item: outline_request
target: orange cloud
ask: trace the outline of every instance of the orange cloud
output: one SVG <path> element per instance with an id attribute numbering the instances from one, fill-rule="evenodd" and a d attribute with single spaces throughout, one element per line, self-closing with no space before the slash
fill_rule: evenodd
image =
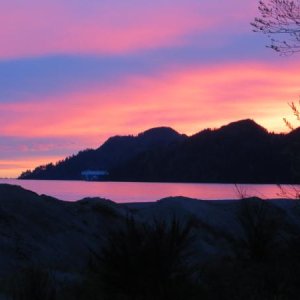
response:
<path id="1" fill-rule="evenodd" d="M 0 159 L 0 178 L 15 178 L 19 176 L 22 172 L 26 170 L 31 169 L 36 166 L 46 164 L 50 162 L 55 162 L 63 158 L 63 157 L 54 156 L 29 158 L 25 158 L 21 156 L 12 160 L 4 160 Z"/>
<path id="2" fill-rule="evenodd" d="M 94 140 L 96 136 L 104 138 L 114 134 L 123 134 L 136 133 L 149 127 L 165 125 L 172 126 L 179 131 L 191 134 L 205 127 L 215 127 L 234 120 L 251 117 L 271 130 L 280 131 L 286 130 L 281 117 L 292 115 L 287 103 L 298 97 L 300 91 L 297 78 L 298 66 L 287 67 L 249 63 L 244 65 L 240 64 L 226 64 L 210 68 L 201 68 L 197 67 L 189 69 L 168 71 L 155 78 L 151 77 L 130 78 L 122 85 L 99 90 L 95 88 L 88 92 L 69 94 L 54 98 L 43 99 L 43 105 L 38 105 L 36 101 L 22 104 L 0 104 L 1 116 L 0 125 L 4 134 L 12 136 L 26 136 L 30 137 L 53 136 L 92 136 Z M 10 117 L 5 119 L 5 115 Z"/>

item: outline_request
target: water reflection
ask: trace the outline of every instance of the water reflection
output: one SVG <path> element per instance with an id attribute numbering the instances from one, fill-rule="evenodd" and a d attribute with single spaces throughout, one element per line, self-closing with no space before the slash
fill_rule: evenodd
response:
<path id="1" fill-rule="evenodd" d="M 124 182 L 96 182 L 74 181 L 48 181 L 26 180 L 0 180 L 0 183 L 16 184 L 40 194 L 46 194 L 63 200 L 72 201 L 78 200 L 85 197 L 100 197 L 110 199 L 118 203 L 129 202 L 140 202 L 155 201 L 162 198 L 170 196 L 184 196 L 192 198 L 211 200 L 222 199 L 239 199 L 241 195 L 248 196 L 257 196 L 263 198 L 281 198 L 279 189 L 277 185 L 269 184 L 264 185 L 246 184 L 236 186 L 233 184 L 197 184 L 175 183 L 146 183 Z"/>

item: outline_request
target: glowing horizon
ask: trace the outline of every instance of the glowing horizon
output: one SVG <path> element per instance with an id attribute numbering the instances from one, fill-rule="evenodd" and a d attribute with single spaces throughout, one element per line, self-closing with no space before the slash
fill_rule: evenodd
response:
<path id="1" fill-rule="evenodd" d="M 54 162 L 87 148 L 96 148 L 110 136 L 136 134 L 150 128 L 161 126 L 169 126 L 181 133 L 190 135 L 209 127 L 216 128 L 237 120 L 251 118 L 270 131 L 283 132 L 288 131 L 281 118 L 286 117 L 293 122 L 293 114 L 287 104 L 297 100 L 300 92 L 296 74 L 300 66 L 296 56 L 281 57 L 264 47 L 268 41 L 263 37 L 251 32 L 250 23 L 257 13 L 257 2 L 248 0 L 241 3 L 231 0 L 221 3 L 216 0 L 201 4 L 198 0 L 166 0 L 154 1 L 134 0 L 109 2 L 92 0 L 87 3 L 77 0 L 71 3 L 65 0 L 27 1 L 13 0 L 4 4 L 0 13 L 1 18 L 0 35 L 2 43 L 0 54 L 0 177 L 17 177 L 21 172 L 49 162 Z"/>

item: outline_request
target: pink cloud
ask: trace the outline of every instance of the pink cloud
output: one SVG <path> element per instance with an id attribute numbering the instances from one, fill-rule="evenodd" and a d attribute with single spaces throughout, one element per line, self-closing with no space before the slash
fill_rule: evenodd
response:
<path id="1" fill-rule="evenodd" d="M 9 58 L 58 54 L 113 54 L 172 45 L 180 45 L 185 43 L 185 37 L 195 33 L 212 31 L 215 41 L 222 40 L 222 31 L 229 32 L 242 31 L 241 27 L 250 31 L 249 23 L 256 14 L 256 3 L 248 1 L 242 3 L 231 0 L 224 2 L 217 1 L 203 2 L 196 0 L 162 1 L 137 1 L 133 0 L 112 2 L 100 1 L 92 1 L 83 5 L 81 1 L 51 0 L 42 1 L 32 0 L 27 1 L 13 0 L 2 5 L 0 13 L 0 37 L 1 41 L 0 58 Z M 203 43 L 207 43 L 206 39 Z"/>
<path id="2" fill-rule="evenodd" d="M 1 42 L 0 57 L 5 58 L 53 54 L 84 53 L 104 54 L 119 53 L 180 43 L 182 36 L 196 30 L 204 30 L 211 26 L 211 17 L 201 15 L 192 2 L 188 5 L 177 4 L 159 5 L 132 5 L 108 5 L 102 4 L 81 6 L 75 1 L 71 3 L 66 1 L 45 1 L 41 2 L 31 0 L 28 6 L 21 5 L 19 1 L 18 5 L 8 3 L 1 8 L 0 17 L 0 34 Z"/>
<path id="3" fill-rule="evenodd" d="M 2 134 L 12 136 L 43 137 L 90 137 L 97 145 L 107 137 L 116 134 L 125 134 L 136 133 L 151 127 L 164 125 L 171 126 L 182 132 L 191 134 L 206 127 L 215 127 L 234 120 L 252 117 L 268 129 L 278 131 L 286 131 L 285 126 L 282 121 L 282 117 L 292 116 L 290 109 L 286 103 L 296 99 L 300 91 L 297 78 L 299 66 L 272 66 L 254 63 L 245 64 L 226 64 L 213 67 L 181 69 L 171 72 L 167 70 L 156 78 L 150 77 L 130 77 L 121 85 L 99 89 L 95 87 L 88 92 L 70 93 L 53 98 L 49 97 L 42 100 L 43 105 L 38 105 L 36 100 L 21 104 L 0 104 L 0 123 Z M 10 115 L 9 120 L 1 117 L 6 115 Z"/>

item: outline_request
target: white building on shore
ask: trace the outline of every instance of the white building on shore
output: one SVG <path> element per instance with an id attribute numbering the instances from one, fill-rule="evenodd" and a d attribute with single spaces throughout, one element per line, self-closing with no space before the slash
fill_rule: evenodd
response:
<path id="1" fill-rule="evenodd" d="M 82 176 L 84 180 L 91 181 L 95 181 L 103 179 L 110 174 L 107 171 L 103 170 L 85 170 L 81 172 L 81 176 Z"/>

